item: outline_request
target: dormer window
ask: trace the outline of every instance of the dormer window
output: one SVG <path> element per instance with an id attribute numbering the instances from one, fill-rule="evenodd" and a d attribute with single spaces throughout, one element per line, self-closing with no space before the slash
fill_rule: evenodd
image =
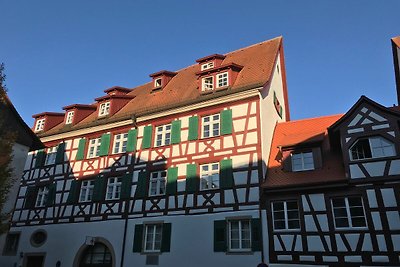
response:
<path id="1" fill-rule="evenodd" d="M 154 80 L 154 87 L 157 88 L 161 87 L 162 85 L 162 78 L 158 78 Z"/>
<path id="2" fill-rule="evenodd" d="M 225 73 L 221 73 L 217 75 L 217 88 L 224 87 L 228 86 L 228 72 L 223 72 Z"/>
<path id="3" fill-rule="evenodd" d="M 99 116 L 105 116 L 109 114 L 110 110 L 110 102 L 104 102 L 106 103 L 101 103 L 100 106 L 99 112 Z"/>
<path id="4" fill-rule="evenodd" d="M 351 160 L 359 160 L 377 158 L 394 156 L 396 155 L 395 150 L 394 144 L 390 141 L 380 136 L 372 136 L 374 137 L 364 138 L 358 139 L 352 147 L 351 147 L 349 152 Z"/>
<path id="5" fill-rule="evenodd" d="M 201 65 L 201 69 L 202 71 L 205 70 L 209 69 L 214 68 L 214 62 L 209 62 Z"/>
<path id="6" fill-rule="evenodd" d="M 74 111 L 69 111 L 67 114 L 66 120 L 65 124 L 71 124 L 73 119 L 74 113 Z"/>
<path id="7" fill-rule="evenodd" d="M 296 153 L 292 153 L 291 157 L 292 165 L 292 171 L 294 172 L 310 170 L 314 170 L 314 159 L 313 154 L 310 150 L 310 152 L 304 152 Z"/>
<path id="8" fill-rule="evenodd" d="M 206 77 L 202 79 L 202 91 L 204 91 L 213 90 L 214 86 L 213 78 L 212 76 L 210 77 Z"/>
<path id="9" fill-rule="evenodd" d="M 42 131 L 44 128 L 45 119 L 40 119 L 36 121 L 35 132 Z"/>

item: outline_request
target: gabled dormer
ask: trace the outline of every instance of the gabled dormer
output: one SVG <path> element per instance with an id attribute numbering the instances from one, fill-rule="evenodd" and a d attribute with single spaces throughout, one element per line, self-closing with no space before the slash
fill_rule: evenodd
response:
<path id="1" fill-rule="evenodd" d="M 43 112 L 43 113 L 36 114 L 32 116 L 35 120 L 33 130 L 36 133 L 44 132 L 49 130 L 55 126 L 63 122 L 65 115 L 64 113 L 47 112 Z"/>
<path id="2" fill-rule="evenodd" d="M 199 89 L 202 94 L 207 94 L 216 91 L 228 89 L 234 83 L 236 79 L 238 74 L 243 67 L 243 66 L 236 64 L 232 62 L 228 63 L 224 63 L 225 55 L 215 54 L 210 56 L 209 56 L 196 60 L 199 64 L 201 70 L 195 73 L 198 77 Z"/>
<path id="3" fill-rule="evenodd" d="M 384 107 L 364 96 L 362 96 L 357 102 L 342 118 L 329 128 L 331 143 L 336 147 L 341 149 L 347 177 L 354 179 L 388 178 L 400 175 L 400 133 L 399 129 L 400 113 L 392 109 Z"/>
<path id="4" fill-rule="evenodd" d="M 62 108 L 65 110 L 65 114 L 64 123 L 66 125 L 70 125 L 72 126 L 78 123 L 87 117 L 91 114 L 96 111 L 97 107 L 96 105 L 73 104 Z"/>
<path id="5" fill-rule="evenodd" d="M 108 89 L 104 91 L 107 95 L 94 99 L 97 103 L 97 109 L 98 118 L 104 118 L 109 117 L 113 115 L 129 102 L 129 101 L 135 97 L 135 96 L 127 94 L 131 91 L 130 89 L 116 86 Z"/>
<path id="6" fill-rule="evenodd" d="M 165 70 L 163 70 L 149 75 L 152 79 L 152 85 L 153 91 L 158 90 L 162 90 L 177 73 Z"/>

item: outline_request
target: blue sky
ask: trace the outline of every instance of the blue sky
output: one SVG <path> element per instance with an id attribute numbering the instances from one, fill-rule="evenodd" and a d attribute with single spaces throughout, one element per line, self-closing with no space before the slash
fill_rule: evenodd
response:
<path id="1" fill-rule="evenodd" d="M 196 59 L 214 53 L 224 53 L 282 35 L 284 42 L 289 97 L 292 119 L 298 119 L 346 112 L 361 95 L 365 95 L 384 105 L 390 106 L 396 103 L 395 83 L 390 38 L 400 35 L 400 0 L 372 1 L 324 1 L 249 0 L 245 1 L 221 0 L 183 1 L 179 0 L 159 1 L 107 1 L 103 0 L 35 1 L 0 0 L 1 28 L 0 51 L 0 62 L 6 63 L 7 85 L 11 99 L 23 118 L 29 125 L 33 124 L 32 114 L 48 111 L 61 112 L 63 106 L 75 103 L 92 103 L 95 98 L 103 95 L 103 90 L 115 85 L 133 87 L 150 81 L 149 74 L 164 69 L 177 70 L 194 63 Z"/>

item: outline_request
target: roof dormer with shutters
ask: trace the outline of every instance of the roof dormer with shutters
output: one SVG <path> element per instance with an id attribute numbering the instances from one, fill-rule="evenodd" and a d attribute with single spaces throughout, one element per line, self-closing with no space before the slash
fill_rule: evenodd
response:
<path id="1" fill-rule="evenodd" d="M 36 133 L 38 133 L 46 131 L 63 122 L 65 115 L 64 113 L 48 112 L 44 112 L 42 113 L 36 114 L 32 116 L 35 120 L 33 131 Z"/>
<path id="2" fill-rule="evenodd" d="M 226 56 L 218 54 L 214 54 L 209 56 L 201 58 L 195 61 L 200 65 L 200 70 L 196 74 L 198 77 L 200 93 L 205 94 L 211 93 L 215 91 L 225 90 L 229 88 L 234 83 L 236 79 L 238 74 L 243 67 L 243 66 L 236 64 L 232 62 L 228 63 L 223 63 Z"/>
<path id="3" fill-rule="evenodd" d="M 127 104 L 130 100 L 134 98 L 135 96 L 127 94 L 132 90 L 125 88 L 116 86 L 105 90 L 104 91 L 107 95 L 94 99 L 97 103 L 98 118 L 104 118 L 109 117 L 113 115 Z"/>

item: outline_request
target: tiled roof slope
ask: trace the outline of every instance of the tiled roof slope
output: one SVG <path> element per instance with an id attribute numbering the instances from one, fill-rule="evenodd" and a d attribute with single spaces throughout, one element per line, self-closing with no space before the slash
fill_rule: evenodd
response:
<path id="1" fill-rule="evenodd" d="M 395 43 L 397 47 L 399 47 L 400 49 L 400 36 L 399 36 L 392 38 L 393 43 Z"/>
<path id="2" fill-rule="evenodd" d="M 325 184 L 342 180 L 346 180 L 342 160 L 340 155 L 330 150 L 327 128 L 338 120 L 343 115 L 333 115 L 321 117 L 294 121 L 278 123 L 275 129 L 271 147 L 271 151 L 269 159 L 266 180 L 262 186 L 269 189 L 273 189 L 285 187 L 297 187 L 301 185 L 316 184 Z M 290 172 L 284 171 L 280 160 L 282 160 L 279 147 L 294 147 L 309 143 L 318 142 L 322 142 L 322 168 L 310 171 L 294 172 Z"/>
<path id="3" fill-rule="evenodd" d="M 227 90 L 206 95 L 202 95 L 199 90 L 196 72 L 200 70 L 198 63 L 178 71 L 176 76 L 160 91 L 152 92 L 153 86 L 152 82 L 133 88 L 129 95 L 136 96 L 130 102 L 110 118 L 98 120 L 95 112 L 74 126 L 68 128 L 68 131 L 96 125 L 130 118 L 132 114 L 140 115 L 173 108 L 200 102 L 209 99 L 265 85 L 271 78 L 273 67 L 282 44 L 282 36 L 241 49 L 228 53 L 221 65 L 233 63 L 243 66 L 234 84 Z M 41 136 L 46 136 L 62 132 L 67 131 L 62 122 L 61 124 L 42 134 Z"/>

